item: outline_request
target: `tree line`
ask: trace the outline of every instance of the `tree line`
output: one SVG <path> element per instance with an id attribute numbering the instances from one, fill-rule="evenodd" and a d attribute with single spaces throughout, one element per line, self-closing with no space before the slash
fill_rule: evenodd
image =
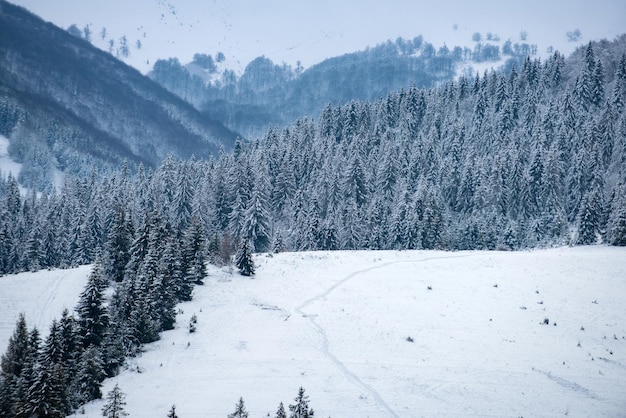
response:
<path id="1" fill-rule="evenodd" d="M 602 59 L 596 57 L 592 43 L 567 60 L 557 52 L 546 61 L 526 59 L 522 67 L 507 74 L 493 71 L 473 78 L 462 77 L 431 90 L 408 88 L 374 102 L 354 102 L 341 106 L 326 106 L 317 122 L 303 117 L 285 129 L 270 128 L 262 138 L 251 142 L 237 141 L 233 151 L 208 160 L 168 158 L 153 171 L 141 166 L 134 174 L 125 166 L 111 175 L 67 178 L 63 190 L 23 197 L 13 176 L 0 180 L 0 274 L 92 263 L 100 252 L 118 281 L 130 257 L 130 243 L 141 233 L 147 241 L 149 224 L 180 240 L 191 227 L 211 261 L 225 263 L 236 249 L 248 241 L 252 251 L 363 249 L 517 249 L 551 245 L 607 243 L 624 246 L 626 239 L 626 121 L 624 107 L 626 88 L 626 58 L 610 52 L 624 45 L 624 40 L 596 46 Z"/>
<path id="2" fill-rule="evenodd" d="M 115 374 L 126 356 L 136 354 L 143 344 L 156 340 L 160 331 L 174 327 L 177 302 L 191 299 L 194 286 L 206 278 L 206 262 L 229 264 L 238 249 L 237 263 L 244 274 L 254 274 L 250 252 L 355 249 L 517 249 L 566 244 L 626 244 L 626 57 L 615 52 L 624 49 L 624 37 L 611 43 L 589 44 L 568 59 L 556 53 L 544 62 L 527 59 L 519 69 L 461 78 L 432 89 L 408 88 L 376 101 L 324 107 L 318 122 L 304 117 L 285 129 L 270 128 L 262 138 L 252 142 L 237 141 L 233 151 L 205 160 L 167 158 L 154 170 L 141 166 L 133 173 L 126 164 L 112 174 L 66 178 L 62 190 L 23 195 L 15 177 L 0 178 L 0 274 L 95 263 L 75 314 L 67 312 L 51 324 L 49 336 L 42 342 L 36 329 L 29 330 L 21 317 L 2 361 L 0 377 L 0 416 L 66 415 L 88 400 L 100 397 L 99 385 L 103 378 Z M 115 292 L 105 307 L 103 289 L 111 284 Z"/>

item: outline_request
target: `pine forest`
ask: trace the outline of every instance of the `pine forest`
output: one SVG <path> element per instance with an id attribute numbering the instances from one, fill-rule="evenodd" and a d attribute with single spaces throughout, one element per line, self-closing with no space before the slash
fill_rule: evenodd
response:
<path id="1" fill-rule="evenodd" d="M 316 120 L 302 117 L 287 127 L 270 127 L 260 139 L 236 142 L 233 150 L 205 160 L 168 157 L 155 168 L 126 164 L 113 172 L 94 172 L 86 178 L 66 176 L 62 189 L 24 195 L 15 177 L 0 178 L 0 274 L 95 263 L 75 315 L 66 311 L 43 342 L 22 317 L 2 361 L 0 416 L 65 416 L 90 399 L 101 398 L 99 382 L 117 372 L 125 357 L 140 352 L 141 345 L 158 339 L 159 332 L 174 327 L 177 302 L 187 300 L 207 276 L 205 262 L 226 266 L 235 261 L 243 275 L 255 274 L 249 254 L 263 252 L 372 249 L 515 250 L 562 245 L 626 244 L 626 37 L 588 44 L 567 58 L 557 52 L 545 60 L 527 58 L 520 67 L 467 76 L 427 89 L 410 86 L 376 100 L 327 105 Z M 111 285 L 115 291 L 105 304 L 104 290 Z"/>

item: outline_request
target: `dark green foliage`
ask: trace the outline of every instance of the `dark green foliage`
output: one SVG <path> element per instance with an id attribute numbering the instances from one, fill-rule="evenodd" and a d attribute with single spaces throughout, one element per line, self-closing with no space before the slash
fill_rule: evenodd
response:
<path id="1" fill-rule="evenodd" d="M 275 418 L 287 418 L 286 412 L 284 406 L 282 402 L 281 402 L 278 408 L 276 413 Z"/>
<path id="2" fill-rule="evenodd" d="M 587 194 L 583 199 L 577 221 L 578 229 L 578 235 L 577 244 L 583 245 L 587 245 L 595 243 L 601 227 L 602 207 L 598 191 L 594 191 Z"/>
<path id="3" fill-rule="evenodd" d="M 615 189 L 614 195 L 611 204 L 610 216 L 609 216 L 607 228 L 607 240 L 609 244 L 616 246 L 626 246 L 626 187 L 623 185 L 618 185 Z"/>
<path id="4" fill-rule="evenodd" d="M 100 353 L 98 348 L 92 346 L 86 349 L 82 354 L 78 364 L 78 371 L 71 388 L 71 397 L 73 401 L 73 406 L 77 407 L 85 403 L 95 399 L 99 399 L 102 397 L 101 384 L 105 377 Z"/>
<path id="5" fill-rule="evenodd" d="M 106 403 L 102 409 L 102 415 L 107 418 L 121 418 L 129 415 L 123 408 L 126 404 L 125 399 L 125 394 L 121 390 L 117 384 L 116 384 L 113 389 L 107 394 L 106 399 Z"/>
<path id="6" fill-rule="evenodd" d="M 96 262 L 90 275 L 85 288 L 81 294 L 77 308 L 79 331 L 82 338 L 82 344 L 84 348 L 88 348 L 89 346 L 100 347 L 104 338 L 109 323 L 108 313 L 104 304 L 104 298 L 103 291 L 105 287 L 104 280 L 102 274 L 100 262 Z"/>
<path id="7" fill-rule="evenodd" d="M 29 352 L 29 337 L 25 318 L 24 314 L 20 314 L 13 334 L 10 338 L 8 346 L 5 353 L 1 358 L 1 372 L 4 379 L 8 379 L 11 376 L 19 377 L 21 373 L 24 361 Z"/>
<path id="8" fill-rule="evenodd" d="M 237 404 L 234 412 L 228 415 L 228 418 L 246 418 L 248 417 L 248 413 L 245 408 L 245 404 L 242 397 Z"/>
<path id="9" fill-rule="evenodd" d="M 252 251 L 250 243 L 245 239 L 241 244 L 239 249 L 235 257 L 235 265 L 238 269 L 241 275 L 246 276 L 251 276 L 255 274 L 255 269 L 254 262 L 252 256 Z"/>
<path id="10" fill-rule="evenodd" d="M 29 334 L 29 352 L 23 364 L 23 370 L 17 385 L 17 391 L 14 396 L 13 409 L 14 412 L 17 417 L 29 417 L 29 390 L 33 385 L 37 376 L 36 372 L 38 365 L 39 353 L 41 341 L 38 330 L 35 327 Z"/>
<path id="11" fill-rule="evenodd" d="M 206 240 L 202 230 L 202 226 L 198 217 L 193 217 L 189 226 L 185 232 L 182 245 L 183 250 L 182 265 L 184 281 L 181 285 L 181 291 L 180 295 L 182 300 L 190 300 L 190 289 L 193 284 L 202 284 L 207 275 L 206 266 Z"/>
<path id="12" fill-rule="evenodd" d="M 116 375 L 124 361 L 126 353 L 128 352 L 130 347 L 125 346 L 124 342 L 128 340 L 123 326 L 120 326 L 118 322 L 112 322 L 109 325 L 100 349 L 102 354 L 103 368 L 106 377 L 112 377 Z"/>
<path id="13" fill-rule="evenodd" d="M 176 408 L 173 404 L 169 412 L 168 413 L 167 418 L 178 418 L 178 415 L 176 413 Z"/>
<path id="14" fill-rule="evenodd" d="M 20 314 L 13 334 L 10 338 L 6 352 L 2 355 L 0 365 L 0 396 L 0 415 L 5 416 L 9 416 L 13 413 L 15 408 L 14 403 L 22 398 L 24 394 L 20 392 L 20 385 L 26 377 L 22 375 L 25 368 L 29 367 L 27 361 L 31 355 L 31 348 L 24 314 Z"/>
<path id="15" fill-rule="evenodd" d="M 129 261 L 130 257 L 130 248 L 133 231 L 131 220 L 129 219 L 125 209 L 121 204 L 117 204 L 113 209 L 114 215 L 105 247 L 105 251 L 103 259 L 104 272 L 107 278 L 116 282 L 121 282 L 124 277 L 124 272 Z"/>
<path id="16" fill-rule="evenodd" d="M 305 391 L 301 386 L 295 399 L 295 404 L 289 404 L 289 409 L 290 413 L 289 418 L 310 418 L 314 417 L 314 413 L 313 409 L 309 408 L 309 396 L 305 395 Z"/>
<path id="17" fill-rule="evenodd" d="M 67 398 L 68 400 L 66 383 L 64 379 L 65 373 L 64 366 L 62 361 L 63 353 L 60 341 L 57 322 L 53 321 L 49 335 L 44 344 L 33 369 L 34 375 L 32 385 L 28 388 L 27 403 L 22 411 L 26 416 L 51 417 L 65 417 L 68 411 Z"/>

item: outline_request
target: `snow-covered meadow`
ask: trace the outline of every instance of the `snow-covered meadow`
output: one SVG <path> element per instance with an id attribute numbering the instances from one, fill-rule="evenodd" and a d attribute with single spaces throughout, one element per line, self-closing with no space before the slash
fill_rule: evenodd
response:
<path id="1" fill-rule="evenodd" d="M 174 403 L 179 417 L 227 417 L 242 396 L 251 417 L 273 416 L 280 402 L 291 404 L 300 386 L 304 387 L 317 417 L 517 416 L 618 416 L 626 412 L 626 249 L 598 246 L 517 252 L 444 252 L 422 251 L 386 252 L 376 251 L 289 253 L 256 256 L 257 274 L 252 279 L 212 267 L 205 285 L 196 288 L 193 302 L 181 304 L 176 329 L 163 333 L 160 341 L 147 346 L 142 356 L 129 360 L 128 369 L 103 384 L 105 395 L 117 383 L 126 395 L 126 410 L 132 418 L 165 416 Z M 87 266 L 76 270 L 44 272 L 0 277 L 0 343 L 4 348 L 20 310 L 26 313 L 29 326 L 59 315 L 64 306 L 73 307 L 89 270 Z M 103 400 L 85 406 L 85 416 L 100 417 Z M 198 318 L 196 333 L 188 333 L 189 320 L 194 313 Z"/>

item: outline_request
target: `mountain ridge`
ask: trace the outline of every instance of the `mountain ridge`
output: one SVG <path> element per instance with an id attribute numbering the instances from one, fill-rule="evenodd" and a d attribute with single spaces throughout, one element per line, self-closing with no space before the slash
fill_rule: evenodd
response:
<path id="1" fill-rule="evenodd" d="M 217 154 L 220 148 L 230 149 L 238 135 L 195 109 L 185 101 L 170 93 L 135 69 L 50 23 L 45 22 L 21 7 L 0 0 L 0 117 L 2 133 L 11 140 L 10 155 L 27 166 L 35 166 L 31 173 L 22 173 L 21 182 L 36 184 L 40 189 L 49 183 L 44 174 L 52 166 L 79 173 L 92 164 L 104 168 L 128 160 L 132 166 L 142 163 L 153 167 L 170 153 L 186 159 L 192 155 L 202 158 Z"/>

